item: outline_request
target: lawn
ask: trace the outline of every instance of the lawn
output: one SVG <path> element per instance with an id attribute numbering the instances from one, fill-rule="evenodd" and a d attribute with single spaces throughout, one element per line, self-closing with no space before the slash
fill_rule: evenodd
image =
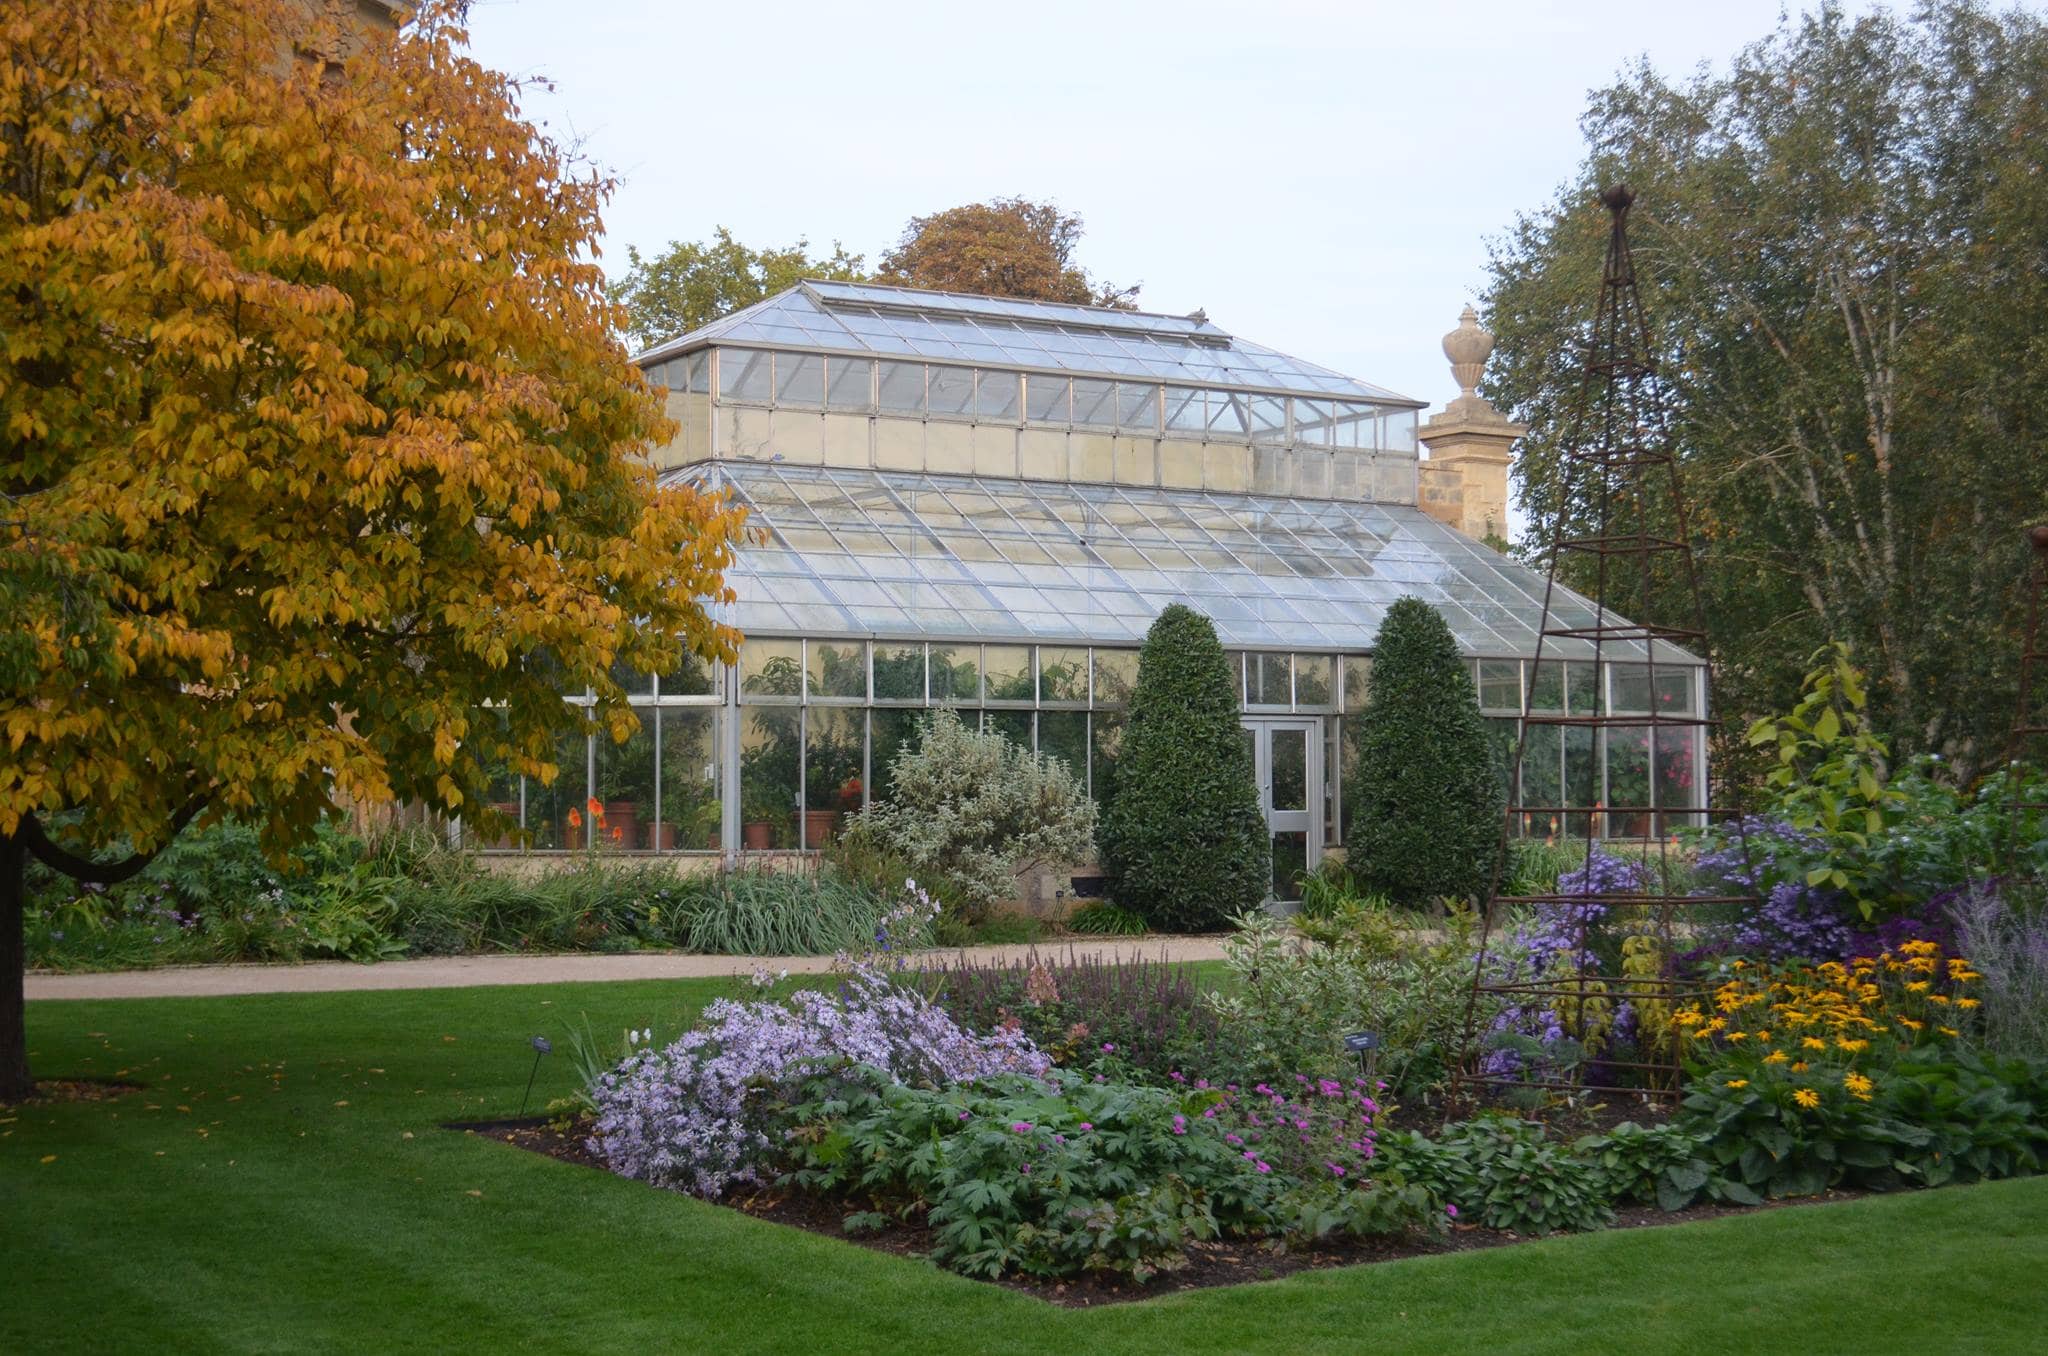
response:
<path id="1" fill-rule="evenodd" d="M 27 1107 L 0 1116 L 0 1224 L 8 1241 L 0 1350 L 510 1349 L 804 1352 L 1348 1351 L 2037 1352 L 2048 1319 L 2048 1178 L 1925 1192 L 1335 1271 L 1079 1312 L 435 1127 L 440 1121 L 516 1113 L 532 1062 L 528 1038 L 547 1033 L 561 1050 L 585 1013 L 598 1031 L 652 1023 L 665 1033 L 726 985 L 709 981 L 30 1005 L 31 1048 L 43 1076 L 128 1073 L 150 1089 L 113 1102 Z M 543 1060 L 534 1105 L 571 1085 L 570 1060 L 562 1052 Z"/>

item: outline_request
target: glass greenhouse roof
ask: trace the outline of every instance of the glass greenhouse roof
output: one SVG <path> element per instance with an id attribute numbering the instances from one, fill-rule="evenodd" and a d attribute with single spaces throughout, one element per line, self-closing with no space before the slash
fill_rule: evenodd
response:
<path id="1" fill-rule="evenodd" d="M 740 598 L 724 617 L 749 634 L 1137 644 L 1164 606 L 1181 601 L 1211 617 L 1226 648 L 1369 650 L 1386 609 L 1401 596 L 1416 595 L 1439 609 L 1466 655 L 1512 657 L 1535 654 L 1545 577 L 1444 526 L 1412 506 L 731 461 L 696 464 L 667 474 L 664 481 L 730 490 L 769 540 L 744 549 L 726 577 Z M 1558 625 L 1591 625 L 1593 605 L 1560 587 Z M 1591 658 L 1589 642 L 1552 637 L 1542 647 L 1546 658 Z M 1674 647 L 1659 644 L 1659 660 L 1678 661 Z M 1608 644 L 1610 659 L 1641 649 Z"/>
<path id="2" fill-rule="evenodd" d="M 772 346 L 1107 376 L 1138 376 L 1178 383 L 1232 386 L 1271 392 L 1334 395 L 1418 408 L 1425 404 L 1231 335 L 1199 315 L 1179 317 L 1079 306 L 826 281 L 808 281 L 640 355 L 643 364 L 711 344 Z"/>

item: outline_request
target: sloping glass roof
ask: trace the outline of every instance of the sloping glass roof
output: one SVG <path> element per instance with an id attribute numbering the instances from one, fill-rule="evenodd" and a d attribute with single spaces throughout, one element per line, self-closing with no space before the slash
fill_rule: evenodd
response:
<path id="1" fill-rule="evenodd" d="M 646 363 L 710 344 L 775 346 L 1103 376 L 1138 376 L 1172 382 L 1344 397 L 1421 408 L 1424 403 L 1231 335 L 1199 315 L 1182 317 L 861 284 L 810 280 L 679 338 L 647 350 L 637 360 Z"/>
<path id="2" fill-rule="evenodd" d="M 670 472 L 664 481 L 730 490 L 769 540 L 743 550 L 727 577 L 740 600 L 722 616 L 748 634 L 1138 644 L 1161 609 L 1178 601 L 1211 616 L 1226 647 L 1368 651 L 1388 607 L 1401 596 L 1418 596 L 1442 613 L 1466 655 L 1521 658 L 1535 654 L 1544 576 L 1457 533 L 1411 506 L 730 461 L 698 464 Z M 1592 604 L 1560 587 L 1557 625 L 1591 625 Z M 1552 638 L 1542 648 L 1546 658 L 1589 658 L 1593 649 L 1585 640 Z M 1608 658 L 1641 651 L 1609 643 Z M 1659 660 L 1678 661 L 1674 648 L 1659 644 Z"/>

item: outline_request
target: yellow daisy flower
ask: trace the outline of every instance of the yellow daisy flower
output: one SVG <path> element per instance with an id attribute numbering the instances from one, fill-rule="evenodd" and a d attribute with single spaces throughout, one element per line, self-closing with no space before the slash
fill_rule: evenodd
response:
<path id="1" fill-rule="evenodd" d="M 1799 1088 L 1793 1093 L 1795 1102 L 1803 1109 L 1814 1109 L 1819 1106 L 1821 1100 L 1818 1094 L 1809 1088 Z"/>

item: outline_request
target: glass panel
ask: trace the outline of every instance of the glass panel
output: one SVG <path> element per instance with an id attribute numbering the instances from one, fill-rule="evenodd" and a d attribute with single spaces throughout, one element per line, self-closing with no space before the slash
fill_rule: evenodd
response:
<path id="1" fill-rule="evenodd" d="M 776 404 L 789 406 L 820 407 L 824 400 L 824 359 L 817 355 L 782 352 L 775 355 Z"/>
<path id="2" fill-rule="evenodd" d="M 1523 817 L 1522 833 L 1531 837 L 1554 841 L 1564 830 L 1563 819 L 1556 809 L 1563 804 L 1562 727 L 1531 724 L 1528 728 L 1522 756 L 1522 789 L 1519 802 L 1533 809 Z"/>
<path id="3" fill-rule="evenodd" d="M 1569 710 L 1567 714 L 1582 715 L 1598 714 L 1601 706 L 1598 684 L 1593 663 L 1584 661 L 1569 661 L 1566 665 L 1566 693 Z"/>
<path id="4" fill-rule="evenodd" d="M 607 731 L 595 739 L 597 782 L 595 797 L 600 802 L 595 839 L 600 846 L 623 850 L 640 850 L 647 846 L 646 834 L 652 830 L 655 813 L 654 777 L 655 761 L 655 715 L 651 709 L 641 710 L 638 727 L 624 744 L 615 742 Z"/>
<path id="5" fill-rule="evenodd" d="M 560 771 L 552 783 L 544 787 L 536 777 L 526 779 L 526 823 L 534 849 L 578 849 L 587 845 L 588 756 L 590 743 L 584 733 L 576 732 L 559 736 L 554 757 Z"/>
<path id="6" fill-rule="evenodd" d="M 1077 426 L 1111 428 L 1116 425 L 1115 386 L 1113 382 L 1082 378 L 1073 380 L 1073 423 Z"/>
<path id="7" fill-rule="evenodd" d="M 1293 402 L 1294 442 L 1318 446 L 1328 446 L 1331 437 L 1334 406 L 1332 402 L 1295 398 Z"/>
<path id="8" fill-rule="evenodd" d="M 1504 803 L 1514 803 L 1512 787 L 1519 726 L 1519 718 L 1493 717 L 1483 721 L 1497 786 Z"/>
<path id="9" fill-rule="evenodd" d="M 881 410 L 889 412 L 923 413 L 925 406 L 924 368 L 922 364 L 882 361 L 879 365 L 879 405 Z"/>
<path id="10" fill-rule="evenodd" d="M 1000 734 L 1018 747 L 1028 750 L 1032 748 L 1032 713 L 1028 711 L 1010 710 L 991 710 L 983 713 L 983 727 L 986 731 Z"/>
<path id="11" fill-rule="evenodd" d="M 1275 728 L 1271 730 L 1271 809 L 1302 811 L 1307 808 L 1308 768 L 1308 732 L 1298 728 Z"/>
<path id="12" fill-rule="evenodd" d="M 1332 437 L 1334 445 L 1341 447 L 1366 448 L 1374 446 L 1377 434 L 1377 411 L 1371 405 L 1340 403 L 1335 406 L 1335 418 Z"/>
<path id="13" fill-rule="evenodd" d="M 1656 669 L 1653 680 L 1656 697 L 1656 710 L 1667 715 L 1694 715 L 1695 669 L 1667 667 L 1660 664 Z"/>
<path id="14" fill-rule="evenodd" d="M 521 812 L 520 797 L 520 778 L 511 772 L 505 760 L 483 754 L 491 773 L 485 801 L 490 808 L 510 820 L 510 826 L 500 837 L 487 841 L 482 836 L 480 824 L 473 822 L 465 826 L 465 840 L 470 846 L 497 849 L 515 849 L 520 846 L 517 834 Z M 495 735 L 502 738 L 505 731 L 502 720 Z"/>
<path id="15" fill-rule="evenodd" d="M 1649 733 L 1648 727 L 1609 727 L 1606 731 L 1607 763 L 1607 788 L 1604 836 L 1614 838 L 1641 838 L 1650 835 L 1649 815 L 1642 810 L 1650 804 Z"/>
<path id="16" fill-rule="evenodd" d="M 807 642 L 808 690 L 812 697 L 843 698 L 866 700 L 867 682 L 865 647 L 861 641 L 812 641 Z"/>
<path id="17" fill-rule="evenodd" d="M 1047 703 L 1085 703 L 1088 698 L 1089 653 L 1084 648 L 1041 647 L 1038 654 L 1039 672 L 1038 692 L 1040 701 Z"/>
<path id="18" fill-rule="evenodd" d="M 692 652 L 685 652 L 675 670 L 661 677 L 658 692 L 662 698 L 717 695 L 718 690 L 717 671 L 713 664 Z"/>
<path id="19" fill-rule="evenodd" d="M 797 846 L 795 810 L 799 785 L 802 710 L 792 708 L 754 708 L 742 710 L 740 737 L 742 847 L 748 850 L 785 849 Z"/>
<path id="20" fill-rule="evenodd" d="M 1661 808 L 1687 809 L 1695 804 L 1695 732 L 1689 728 L 1656 730 L 1656 804 Z M 1686 814 L 1659 813 L 1657 832 L 1661 837 L 1695 822 L 1694 816 Z"/>
<path id="21" fill-rule="evenodd" d="M 930 653 L 930 700 L 939 704 L 979 704 L 979 655 L 977 646 L 966 646 L 946 648 L 934 646 Z"/>
<path id="22" fill-rule="evenodd" d="M 935 365 L 928 368 L 928 404 L 931 415 L 968 415 L 974 410 L 974 373 L 972 369 Z"/>
<path id="23" fill-rule="evenodd" d="M 1113 795 L 1116 761 L 1120 752 L 1125 726 L 1125 718 L 1121 712 L 1104 712 L 1099 710 L 1090 716 L 1090 793 L 1099 806 L 1105 806 Z"/>
<path id="24" fill-rule="evenodd" d="M 833 357 L 828 360 L 829 384 L 826 397 L 828 409 L 864 411 L 873 409 L 873 363 L 867 360 Z"/>
<path id="25" fill-rule="evenodd" d="M 688 356 L 685 361 L 686 385 L 689 392 L 699 394 L 708 394 L 710 389 L 710 350 L 701 350 Z"/>
<path id="26" fill-rule="evenodd" d="M 634 670 L 615 660 L 610 669 L 610 676 L 625 692 L 629 697 L 641 697 L 653 695 L 654 687 L 652 675 Z"/>
<path id="27" fill-rule="evenodd" d="M 1027 417 L 1030 422 L 1065 426 L 1069 421 L 1070 379 L 1028 374 L 1026 378 L 1026 403 Z"/>
<path id="28" fill-rule="evenodd" d="M 749 639 L 742 644 L 739 663 L 740 683 L 743 700 L 760 697 L 773 698 L 798 698 L 802 693 L 801 646 L 797 640 L 769 639 Z"/>
<path id="29" fill-rule="evenodd" d="M 1222 440 L 1243 440 L 1247 434 L 1249 417 L 1248 402 L 1253 398 L 1237 393 L 1210 389 L 1207 393 L 1207 426 L 1210 437 Z"/>
<path id="30" fill-rule="evenodd" d="M 1334 661 L 1332 655 L 1296 654 L 1294 660 L 1295 705 L 1299 708 L 1325 707 L 1334 703 Z"/>
<path id="31" fill-rule="evenodd" d="M 718 712 L 712 708 L 658 710 L 661 778 L 660 824 L 656 839 L 649 844 L 659 850 L 716 850 L 722 847 L 721 826 L 720 762 L 716 737 Z"/>
<path id="32" fill-rule="evenodd" d="M 1345 656 L 1343 662 L 1344 683 L 1343 708 L 1346 712 L 1355 712 L 1363 710 L 1368 699 L 1372 659 L 1365 656 Z"/>
<path id="33" fill-rule="evenodd" d="M 893 766 L 898 753 L 905 748 L 914 748 L 918 742 L 920 725 L 930 717 L 921 710 L 877 708 L 870 713 L 872 742 L 870 767 L 873 781 L 872 799 L 879 800 L 888 798 L 893 788 Z"/>
<path id="34" fill-rule="evenodd" d="M 1633 663 L 1611 663 L 1609 668 L 1612 711 L 1619 713 L 1632 713 L 1647 712 L 1650 708 L 1650 676 L 1646 666 Z"/>
<path id="35" fill-rule="evenodd" d="M 1280 442 L 1286 440 L 1287 420 L 1287 403 L 1284 397 L 1261 395 L 1243 397 L 1248 417 L 1250 437 L 1257 442 Z"/>
<path id="36" fill-rule="evenodd" d="M 984 647 L 984 660 L 987 700 L 1031 702 L 1034 688 L 1031 664 L 1031 649 L 1027 646 L 991 646 Z"/>
<path id="37" fill-rule="evenodd" d="M 727 348 L 719 350 L 719 373 L 720 397 L 724 400 L 767 403 L 772 392 L 771 375 L 771 354 L 764 351 Z"/>
<path id="38" fill-rule="evenodd" d="M 1382 421 L 1382 426 L 1385 431 L 1383 446 L 1388 450 L 1407 453 L 1415 453 L 1417 441 L 1417 413 L 1413 410 L 1388 411 Z"/>
<path id="39" fill-rule="evenodd" d="M 1094 673 L 1093 704 L 1097 707 L 1127 705 L 1136 681 L 1139 657 L 1136 651 L 1095 649 L 1092 655 Z"/>
<path id="40" fill-rule="evenodd" d="M 1307 834 L 1301 830 L 1272 834 L 1273 898 L 1284 901 L 1299 901 L 1303 895 L 1302 883 L 1307 873 Z"/>
<path id="41" fill-rule="evenodd" d="M 1076 711 L 1040 712 L 1038 719 L 1039 753 L 1060 760 L 1073 775 L 1085 783 L 1088 767 L 1088 718 L 1085 713 Z"/>
<path id="42" fill-rule="evenodd" d="M 1245 705 L 1290 706 L 1292 702 L 1291 687 L 1291 656 L 1284 653 L 1258 653 L 1247 656 Z"/>
<path id="43" fill-rule="evenodd" d="M 1165 388 L 1166 427 L 1169 432 L 1201 433 L 1206 431 L 1207 421 L 1204 404 L 1204 394 L 1201 390 L 1169 386 Z"/>
<path id="44" fill-rule="evenodd" d="M 874 645 L 873 668 L 874 696 L 876 700 L 897 700 L 923 702 L 925 696 L 924 647 L 920 643 L 894 644 L 884 642 Z"/>
<path id="45" fill-rule="evenodd" d="M 1159 426 L 1159 407 L 1160 387 L 1151 384 L 1137 385 L 1121 382 L 1118 387 L 1119 412 L 1117 424 L 1121 430 L 1145 433 L 1157 433 Z"/>
<path id="46" fill-rule="evenodd" d="M 849 708 L 811 708 L 806 714 L 806 735 L 804 847 L 818 849 L 836 834 L 841 815 L 862 807 L 865 758 L 865 711 Z"/>
<path id="47" fill-rule="evenodd" d="M 1600 800 L 1595 730 L 1585 727 L 1562 727 L 1565 765 L 1566 805 L 1572 807 L 1592 807 Z M 1575 813 L 1566 815 L 1566 832 L 1572 836 L 1583 838 L 1588 832 L 1588 815 Z"/>
<path id="48" fill-rule="evenodd" d="M 1015 372 L 983 371 L 977 374 L 976 414 L 978 418 L 985 421 L 1014 422 L 1017 416 L 1020 378 Z"/>
<path id="49" fill-rule="evenodd" d="M 1533 712 L 1550 713 L 1562 713 L 1564 704 L 1564 677 L 1563 666 L 1559 661 L 1549 660 L 1537 665 L 1532 672 L 1529 709 Z"/>
<path id="50" fill-rule="evenodd" d="M 1479 666 L 1478 696 L 1481 709 L 1521 712 L 1520 674 L 1520 661 L 1482 660 Z"/>

